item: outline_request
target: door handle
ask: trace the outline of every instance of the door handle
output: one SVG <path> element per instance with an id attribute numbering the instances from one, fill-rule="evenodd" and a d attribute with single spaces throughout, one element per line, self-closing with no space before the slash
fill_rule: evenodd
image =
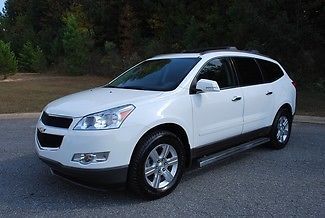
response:
<path id="1" fill-rule="evenodd" d="M 241 100 L 242 97 L 240 96 L 234 96 L 232 99 L 232 101 L 237 101 Z"/>
<path id="2" fill-rule="evenodd" d="M 269 91 L 265 94 L 268 95 L 272 95 L 274 93 L 270 91 Z"/>

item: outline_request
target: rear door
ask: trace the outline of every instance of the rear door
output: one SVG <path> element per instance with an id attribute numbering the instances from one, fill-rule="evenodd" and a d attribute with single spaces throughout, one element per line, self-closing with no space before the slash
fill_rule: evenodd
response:
<path id="1" fill-rule="evenodd" d="M 273 94 L 269 94 L 269 101 L 271 101 L 273 106 L 273 115 L 274 116 L 270 117 L 269 124 L 271 125 L 275 116 L 277 108 L 275 104 L 276 100 L 279 100 L 285 94 L 283 89 L 281 89 L 281 85 L 277 82 L 276 81 L 280 79 L 280 78 L 284 76 L 284 74 L 282 70 L 278 64 L 268 61 L 260 59 L 256 59 L 257 62 L 261 70 L 263 75 L 264 83 L 268 83 Z"/>
<path id="2" fill-rule="evenodd" d="M 201 79 L 206 79 L 213 80 L 217 82 L 221 90 L 220 92 L 211 92 L 191 94 L 191 98 L 193 110 L 194 130 L 196 137 L 196 145 L 200 146 L 205 145 L 241 134 L 243 122 L 243 101 L 241 88 L 239 88 L 235 76 L 228 58 L 215 58 L 210 60 L 205 64 L 196 77 L 193 85 L 195 86 L 197 81 Z"/>
<path id="3" fill-rule="evenodd" d="M 259 67 L 255 59 L 247 57 L 232 57 L 238 78 L 239 84 L 242 88 L 244 99 L 244 109 L 243 116 L 244 122 L 243 129 L 243 133 L 245 133 L 260 129 L 264 127 L 269 126 L 269 120 L 271 119 L 273 110 L 273 93 L 271 84 L 264 83 L 263 77 Z"/>

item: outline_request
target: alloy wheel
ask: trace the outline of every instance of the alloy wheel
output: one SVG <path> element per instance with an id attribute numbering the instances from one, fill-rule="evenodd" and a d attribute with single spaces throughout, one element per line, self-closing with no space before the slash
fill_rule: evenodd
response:
<path id="1" fill-rule="evenodd" d="M 178 169 L 178 157 L 177 153 L 175 149 L 172 145 L 166 144 L 160 144 L 153 149 L 149 154 L 146 160 L 145 165 L 144 175 L 148 184 L 153 188 L 158 189 L 162 189 L 169 185 L 173 181 Z"/>
<path id="2" fill-rule="evenodd" d="M 289 122 L 289 121 L 287 117 L 285 116 L 281 116 L 278 121 L 277 130 L 277 136 L 276 134 L 277 139 L 280 143 L 284 143 L 288 137 L 289 133 L 289 127 L 290 129 Z"/>

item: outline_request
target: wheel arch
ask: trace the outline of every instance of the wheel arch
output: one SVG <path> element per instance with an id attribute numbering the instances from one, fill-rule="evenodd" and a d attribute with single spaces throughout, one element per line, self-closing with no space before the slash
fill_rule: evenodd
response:
<path id="1" fill-rule="evenodd" d="M 292 106 L 288 103 L 283 103 L 279 108 L 277 111 L 277 113 L 282 110 L 284 110 L 288 112 L 289 113 L 290 113 L 292 119 L 293 115 L 293 111 Z"/>
<path id="2" fill-rule="evenodd" d="M 155 126 L 146 131 L 140 138 L 137 143 L 132 153 L 131 157 L 131 161 L 134 153 L 141 144 L 141 140 L 146 136 L 151 133 L 158 130 L 162 130 L 169 131 L 173 133 L 179 137 L 183 144 L 186 157 L 186 162 L 185 166 L 188 167 L 191 165 L 191 152 L 188 135 L 187 134 L 184 128 L 178 124 L 172 123 L 164 123 Z"/>

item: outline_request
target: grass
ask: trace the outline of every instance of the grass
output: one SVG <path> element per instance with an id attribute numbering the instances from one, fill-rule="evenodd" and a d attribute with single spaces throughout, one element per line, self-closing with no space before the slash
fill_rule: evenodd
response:
<path id="1" fill-rule="evenodd" d="M 8 78 L 6 82 L 0 80 L 0 113 L 11 113 L 34 112 L 40 112 L 44 106 L 48 104 L 51 101 L 65 95 L 97 86 L 103 85 L 110 81 L 110 78 L 91 76 L 80 76 L 76 77 L 66 76 L 53 76 L 34 74 L 18 74 Z"/>
<path id="2" fill-rule="evenodd" d="M 80 76 L 76 77 L 66 76 L 55 76 L 35 74 L 16 74 L 16 75 L 9 77 L 6 82 L 0 80 L 0 113 L 40 112 L 44 106 L 53 100 L 68 94 L 98 86 L 106 84 L 111 79 L 106 77 L 88 76 Z M 302 115 L 325 116 L 325 92 L 314 92 L 305 90 L 297 93 L 297 114 Z"/>

